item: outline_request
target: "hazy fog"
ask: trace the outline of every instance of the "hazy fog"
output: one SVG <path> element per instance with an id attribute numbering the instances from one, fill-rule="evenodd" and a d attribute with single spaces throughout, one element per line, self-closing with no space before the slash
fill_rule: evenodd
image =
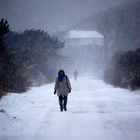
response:
<path id="1" fill-rule="evenodd" d="M 139 48 L 140 41 L 138 37 L 139 35 L 138 28 L 139 30 L 139 3 L 132 3 L 128 4 L 126 3 L 138 1 L 140 0 L 27 0 L 0 0 L 0 18 L 5 18 L 8 22 L 10 26 L 10 30 L 18 31 L 28 29 L 41 29 L 48 32 L 51 35 L 55 34 L 58 37 L 52 39 L 55 44 L 62 44 L 57 40 L 64 41 L 65 47 L 58 53 L 61 58 L 59 62 L 55 53 L 49 54 L 50 58 L 46 60 L 48 63 L 48 67 L 52 73 L 51 65 L 56 66 L 58 70 L 62 68 L 72 74 L 76 69 L 81 73 L 85 72 L 92 73 L 96 77 L 101 77 L 105 71 L 105 67 L 112 65 L 111 60 L 113 55 L 117 52 L 121 53 L 130 50 L 134 50 Z M 82 33 L 78 39 L 76 33 L 74 38 L 67 38 L 66 35 L 72 31 L 70 30 L 81 30 L 80 25 L 82 24 L 86 27 L 88 27 L 87 30 L 95 30 L 103 37 L 93 38 L 88 37 L 90 36 L 84 38 Z M 42 45 L 33 46 L 34 50 L 41 50 Z M 36 40 L 35 38 L 40 39 L 34 33 L 36 33 L 33 30 L 34 37 L 31 35 L 33 38 L 33 42 L 31 44 Z M 19 44 L 20 48 L 22 46 L 21 44 L 27 43 L 29 39 L 25 39 L 24 43 Z M 42 65 L 43 69 L 45 61 L 43 57 Z M 99 25 L 96 29 L 95 29 L 93 24 Z M 43 54 L 41 52 L 37 57 L 41 55 Z M 103 14 L 95 14 L 99 12 Z M 49 45 L 48 41 L 45 45 Z M 23 46 L 27 49 L 27 45 Z M 46 73 L 47 69 L 43 71 Z M 77 24 L 79 28 L 76 28 Z M 75 28 L 69 28 L 74 26 Z M 81 29 L 85 31 L 85 28 Z M 42 34 L 42 39 L 44 36 Z M 55 59 L 52 58 L 53 55 Z M 46 56 L 46 54 L 43 55 Z"/>
<path id="2" fill-rule="evenodd" d="M 57 30 L 61 30 L 65 29 L 80 20 L 84 19 L 89 16 L 92 15 L 98 11 L 114 6 L 118 5 L 122 3 L 130 2 L 136 0 L 0 0 L 0 17 L 3 17 L 8 20 L 9 23 L 12 30 L 24 30 L 26 27 L 27 29 L 34 28 L 38 28 L 49 31 L 50 32 L 56 32 Z"/>

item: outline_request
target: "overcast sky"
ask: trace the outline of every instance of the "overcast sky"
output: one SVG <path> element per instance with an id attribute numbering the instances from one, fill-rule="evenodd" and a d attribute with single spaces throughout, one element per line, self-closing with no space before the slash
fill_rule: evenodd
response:
<path id="1" fill-rule="evenodd" d="M 0 0 L 0 18 L 3 17 L 7 19 L 9 23 L 12 30 L 21 30 L 33 28 L 42 29 L 46 30 L 50 32 L 54 32 L 58 30 L 62 30 L 68 26 L 77 22 L 78 21 L 83 19 L 101 10 L 114 6 L 118 5 L 125 2 L 136 1 L 134 0 Z"/>

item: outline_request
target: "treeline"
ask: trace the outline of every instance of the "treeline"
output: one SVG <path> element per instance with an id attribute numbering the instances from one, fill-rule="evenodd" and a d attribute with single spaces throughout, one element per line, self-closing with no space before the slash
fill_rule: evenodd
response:
<path id="1" fill-rule="evenodd" d="M 114 55 L 112 61 L 110 68 L 108 68 L 105 72 L 105 81 L 116 86 L 118 86 L 124 88 L 128 88 L 132 90 L 134 90 L 140 88 L 140 49 L 134 51 L 130 51 L 123 53 Z"/>
<path id="2" fill-rule="evenodd" d="M 60 42 L 57 37 L 53 37 L 48 34 L 48 33 L 41 30 L 27 30 L 20 32 L 16 32 L 10 31 L 9 26 L 7 21 L 3 19 L 1 19 L 0 24 L 0 84 L 1 94 L 4 94 L 6 92 L 22 92 L 27 91 L 29 87 L 33 86 L 37 86 L 48 82 L 52 82 L 56 73 L 57 68 L 60 64 L 61 60 L 63 59 L 61 55 L 59 54 L 59 50 L 64 47 L 64 42 Z"/>
<path id="3" fill-rule="evenodd" d="M 140 21 L 140 2 L 134 2 L 136 3 L 131 3 L 113 8 L 111 8 L 107 10 L 96 15 L 97 19 L 97 30 L 104 35 L 106 51 L 111 54 L 117 52 L 119 52 L 133 50 L 140 48 L 139 44 L 140 44 Z"/>
<path id="4" fill-rule="evenodd" d="M 105 70 L 104 77 L 105 75 L 105 81 L 114 85 L 126 88 L 136 89 L 140 87 L 140 71 L 139 67 L 140 63 L 140 13 L 140 2 L 135 2 L 137 3 L 131 3 L 117 7 L 109 9 L 96 15 L 97 19 L 96 26 L 97 24 L 97 30 L 104 35 L 104 39 L 105 45 L 104 49 L 106 61 L 107 61 L 107 66 Z"/>

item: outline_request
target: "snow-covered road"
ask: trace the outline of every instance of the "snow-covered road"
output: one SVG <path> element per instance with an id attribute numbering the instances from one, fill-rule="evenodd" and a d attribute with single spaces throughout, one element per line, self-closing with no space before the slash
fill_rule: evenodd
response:
<path id="1" fill-rule="evenodd" d="M 72 87 L 72 93 L 70 93 L 68 103 L 68 112 L 60 112 L 59 109 L 57 96 L 53 95 L 54 84 L 45 85 L 41 87 L 31 89 L 31 90 L 26 93 L 20 95 L 18 94 L 10 94 L 2 99 L 0 103 L 0 109 L 4 109 L 5 113 L 0 112 L 0 140 L 140 140 L 140 91 L 131 92 L 127 90 L 113 87 L 109 85 L 106 85 L 103 81 L 99 80 L 94 80 L 87 76 L 82 76 L 76 82 L 71 79 Z"/>

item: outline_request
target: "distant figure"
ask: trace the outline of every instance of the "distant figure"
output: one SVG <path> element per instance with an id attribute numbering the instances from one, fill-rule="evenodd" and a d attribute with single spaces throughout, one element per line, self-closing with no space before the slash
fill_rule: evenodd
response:
<path id="1" fill-rule="evenodd" d="M 73 74 L 74 74 L 74 80 L 76 81 L 78 77 L 78 71 L 76 69 Z"/>
<path id="2" fill-rule="evenodd" d="M 64 70 L 60 70 L 58 73 L 58 77 L 56 79 L 54 91 L 54 94 L 58 93 L 57 94 L 59 99 L 60 111 L 63 111 L 63 108 L 66 112 L 67 110 L 67 105 L 68 95 L 71 91 L 71 86 L 68 76 L 66 75 L 65 74 Z"/>

